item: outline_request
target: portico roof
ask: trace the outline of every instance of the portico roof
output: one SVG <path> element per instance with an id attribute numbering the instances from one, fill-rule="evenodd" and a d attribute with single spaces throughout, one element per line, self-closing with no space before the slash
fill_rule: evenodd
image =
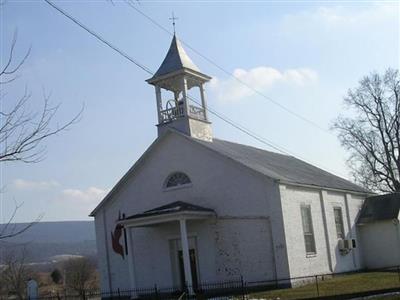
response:
<path id="1" fill-rule="evenodd" d="M 172 203 L 154 208 L 140 213 L 129 216 L 119 221 L 119 223 L 124 225 L 128 227 L 132 227 L 152 225 L 174 221 L 184 218 L 185 219 L 202 219 L 217 215 L 213 209 L 200 206 L 181 201 L 177 201 Z"/>

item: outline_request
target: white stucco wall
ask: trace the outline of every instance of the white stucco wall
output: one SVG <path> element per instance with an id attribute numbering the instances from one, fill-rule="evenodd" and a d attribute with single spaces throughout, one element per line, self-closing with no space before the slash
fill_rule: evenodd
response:
<path id="1" fill-rule="evenodd" d="M 332 271 L 335 273 L 345 272 L 359 269 L 362 267 L 359 250 L 360 246 L 359 240 L 356 229 L 356 221 L 363 202 L 363 198 L 348 194 L 328 191 L 322 194 L 325 205 L 327 224 L 329 242 L 332 265 Z M 342 211 L 345 237 L 347 239 L 356 239 L 356 248 L 344 255 L 340 253 L 338 246 L 338 241 L 334 217 L 334 207 L 340 207 Z M 348 205 L 346 205 L 346 196 Z"/>
<path id="2" fill-rule="evenodd" d="M 362 197 L 341 192 L 326 191 L 316 188 L 296 187 L 292 185 L 279 184 L 237 163 L 179 135 L 171 134 L 163 138 L 146 158 L 124 182 L 111 198 L 96 214 L 96 233 L 98 241 L 102 286 L 108 286 L 113 290 L 119 289 L 123 290 L 130 289 L 128 262 L 112 250 L 110 238 L 120 214 L 131 215 L 177 201 L 182 201 L 214 209 L 219 217 L 205 221 L 190 221 L 187 226 L 191 244 L 195 240 L 200 281 L 207 282 L 236 279 L 241 275 L 248 281 L 273 279 L 348 271 L 361 268 L 362 264 L 359 247 L 346 255 L 342 255 L 338 252 L 333 207 L 338 206 L 342 208 L 345 233 L 348 238 L 355 238 L 360 246 L 354 224 L 363 201 Z M 153 287 L 156 283 L 160 288 L 178 284 L 179 280 L 174 272 L 174 259 L 171 259 L 171 240 L 179 238 L 179 226 L 177 222 L 165 225 L 147 228 L 133 229 L 132 238 L 133 262 L 136 288 Z M 300 207 L 303 203 L 311 206 L 317 254 L 306 257 L 301 218 Z M 184 172 L 191 178 L 192 184 L 187 187 L 169 190 L 163 190 L 163 184 L 168 175 L 176 171 Z M 104 212 L 105 220 L 101 219 Z"/>
<path id="3" fill-rule="evenodd" d="M 363 260 L 366 268 L 379 268 L 396 266 L 400 265 L 400 225 L 395 225 L 392 220 L 386 220 L 366 224 L 359 226 L 359 229 L 362 246 Z"/>
<path id="4" fill-rule="evenodd" d="M 217 271 L 216 266 L 224 267 L 224 263 L 221 255 L 211 253 L 213 248 L 241 255 L 241 259 L 247 259 L 246 267 L 242 266 L 242 275 L 252 280 L 263 280 L 272 278 L 275 273 L 272 262 L 277 261 L 278 272 L 287 277 L 286 249 L 284 243 L 283 225 L 280 209 L 275 207 L 279 202 L 279 191 L 275 183 L 228 159 L 178 135 L 172 134 L 161 142 L 137 169 L 134 175 L 130 176 L 109 202 L 96 214 L 96 225 L 101 211 L 105 211 L 106 218 L 105 226 L 95 226 L 99 241 L 105 241 L 105 233 L 109 238 L 119 214 L 131 215 L 176 201 L 183 201 L 214 209 L 220 218 L 216 224 L 188 224 L 189 234 L 196 234 L 199 251 L 200 277 L 202 281 L 213 281 L 227 278 L 223 271 Z M 155 282 L 160 286 L 167 286 L 173 283 L 166 236 L 180 235 L 176 223 L 173 227 L 166 226 L 161 229 L 143 229 L 133 231 L 134 257 L 136 281 L 139 287 L 153 286 Z M 108 246 L 112 289 L 129 289 L 127 261 L 112 250 L 110 240 Z M 175 171 L 181 171 L 189 175 L 193 184 L 189 187 L 167 191 L 163 190 L 163 184 L 168 175 Z M 216 232 L 228 236 L 235 237 L 238 241 L 242 241 L 239 248 L 233 250 L 229 243 L 216 242 Z M 102 273 L 107 271 L 106 260 L 101 259 L 102 283 L 107 283 L 106 275 Z M 254 267 L 258 264 L 264 266 L 257 271 Z M 267 224 L 272 211 L 271 222 L 273 226 Z M 162 268 L 161 272 L 153 267 L 147 266 L 156 266 Z M 226 226 L 227 222 L 234 225 Z"/>
<path id="5" fill-rule="evenodd" d="M 230 280 L 239 280 L 241 275 L 246 281 L 257 280 L 273 280 L 275 276 L 270 230 L 268 219 L 229 219 L 224 218 L 202 221 L 188 221 L 188 234 L 190 247 L 196 250 L 197 269 L 199 282 L 208 283 Z M 175 259 L 171 257 L 171 243 L 176 240 L 180 243 L 180 236 L 178 223 L 174 222 L 166 225 L 133 229 L 133 250 L 135 259 L 136 283 L 138 287 L 152 287 L 155 283 L 159 287 L 169 287 L 179 285 L 179 273 Z"/>
<path id="6" fill-rule="evenodd" d="M 354 226 L 359 210 L 362 204 L 363 198 L 356 196 L 347 195 L 348 199 L 348 210 L 346 203 L 346 194 L 343 192 L 332 192 L 318 189 L 292 186 L 281 184 L 280 189 L 286 239 L 288 246 L 288 254 L 289 268 L 291 277 L 305 276 L 319 274 L 326 274 L 334 272 L 343 272 L 361 268 L 360 257 L 359 251 L 355 250 L 346 255 L 341 255 L 337 247 L 338 242 L 334 218 L 333 207 L 338 206 L 342 208 L 344 228 L 346 238 L 353 238 L 357 239 L 357 233 Z M 316 255 L 306 255 L 301 216 L 301 204 L 310 205 L 311 210 L 316 250 Z M 325 225 L 324 214 L 326 217 L 326 228 Z"/>
<path id="7" fill-rule="evenodd" d="M 315 190 L 281 185 L 280 188 L 284 222 L 285 226 L 285 236 L 288 246 L 288 252 L 289 268 L 291 277 L 306 276 L 321 273 L 329 273 L 328 259 L 325 240 L 319 191 Z M 311 206 L 311 210 L 314 233 L 316 248 L 316 255 L 307 256 L 306 253 L 302 226 L 301 211 L 301 204 L 306 204 Z"/>
<path id="8" fill-rule="evenodd" d="M 139 287 L 150 287 L 156 284 L 160 287 L 170 287 L 179 285 L 179 277 L 178 264 L 176 258 L 171 256 L 177 252 L 172 252 L 172 243 L 176 241 L 180 242 L 179 222 L 173 222 L 160 226 L 146 227 L 133 229 L 133 242 L 134 262 L 136 278 L 136 285 Z M 215 271 L 215 246 L 213 240 L 213 236 L 210 229 L 214 220 L 207 220 L 203 221 L 189 221 L 187 225 L 188 229 L 189 247 L 195 249 L 196 253 L 197 270 L 199 281 L 216 280 Z M 175 247 L 174 250 L 179 250 Z"/>
<path id="9" fill-rule="evenodd" d="M 217 220 L 214 226 L 216 255 L 215 264 L 217 279 L 223 281 L 238 279 L 242 274 L 244 281 L 272 280 L 276 278 L 276 273 L 274 259 L 270 225 L 268 218 L 257 218 L 253 219 L 227 219 Z"/>

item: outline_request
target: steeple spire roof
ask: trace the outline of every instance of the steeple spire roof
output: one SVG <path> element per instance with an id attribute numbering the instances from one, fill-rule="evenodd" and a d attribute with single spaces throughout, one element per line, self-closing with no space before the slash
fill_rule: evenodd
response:
<path id="1" fill-rule="evenodd" d="M 198 72 L 200 72 L 199 68 L 197 67 L 186 53 L 180 42 L 174 33 L 174 35 L 170 47 L 166 56 L 160 67 L 154 75 L 153 78 L 158 77 L 177 71 L 181 70 L 185 68 Z"/>

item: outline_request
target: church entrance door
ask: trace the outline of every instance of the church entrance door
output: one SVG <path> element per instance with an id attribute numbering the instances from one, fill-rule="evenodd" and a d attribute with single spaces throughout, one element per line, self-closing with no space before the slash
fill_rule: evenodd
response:
<path id="1" fill-rule="evenodd" d="M 193 286 L 193 290 L 196 291 L 198 287 L 197 269 L 196 258 L 196 254 L 195 249 L 189 249 L 190 262 L 192 278 Z M 183 260 L 183 255 L 182 250 L 178 250 L 178 257 L 179 269 L 180 283 L 182 288 L 184 288 L 186 283 Z"/>

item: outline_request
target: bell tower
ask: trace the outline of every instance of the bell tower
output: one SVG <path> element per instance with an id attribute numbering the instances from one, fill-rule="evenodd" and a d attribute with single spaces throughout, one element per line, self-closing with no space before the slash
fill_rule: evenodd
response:
<path id="1" fill-rule="evenodd" d="M 161 136 L 168 128 L 172 128 L 189 136 L 208 141 L 212 141 L 212 134 L 211 123 L 208 119 L 206 99 L 205 98 L 204 84 L 212 78 L 203 74 L 187 55 L 180 42 L 174 34 L 169 50 L 164 60 L 154 76 L 146 81 L 155 87 L 158 117 L 158 136 Z M 197 92 L 197 96 L 189 95 L 189 92 Z"/>

